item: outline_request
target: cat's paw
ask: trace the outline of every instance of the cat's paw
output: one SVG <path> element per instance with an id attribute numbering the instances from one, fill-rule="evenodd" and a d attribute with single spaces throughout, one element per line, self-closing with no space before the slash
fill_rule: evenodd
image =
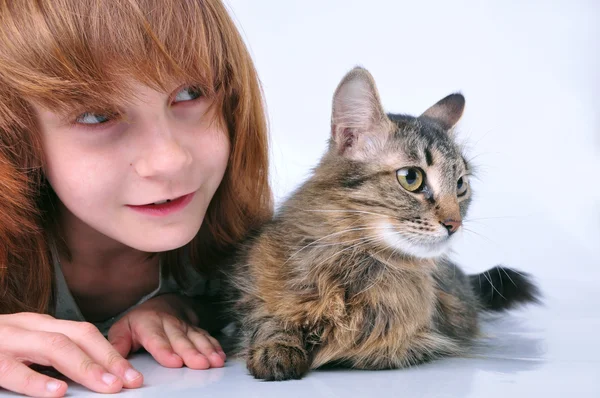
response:
<path id="1" fill-rule="evenodd" d="M 292 346 L 276 343 L 269 344 L 252 347 L 248 354 L 247 367 L 250 372 L 255 378 L 270 381 L 280 381 L 292 379 L 299 379 L 306 374 L 310 367 L 310 360 L 307 351 L 298 346 Z"/>

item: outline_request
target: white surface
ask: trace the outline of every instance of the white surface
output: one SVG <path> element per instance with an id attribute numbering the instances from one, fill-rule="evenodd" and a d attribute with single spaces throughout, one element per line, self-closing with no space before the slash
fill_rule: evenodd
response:
<path id="1" fill-rule="evenodd" d="M 276 383 L 254 382 L 241 363 L 228 363 L 226 368 L 206 371 L 172 370 L 159 367 L 147 356 L 135 357 L 133 363 L 145 373 L 146 385 L 142 390 L 124 392 L 124 396 L 289 397 L 405 396 L 410 397 L 600 397 L 600 362 L 598 286 L 600 279 L 600 153 L 600 88 L 600 1 L 459 1 L 263 0 L 228 0 L 248 42 L 264 86 L 272 130 L 273 182 L 278 202 L 301 181 L 322 154 L 329 132 L 330 103 L 333 90 L 345 72 L 358 63 L 373 73 L 387 111 L 418 114 L 449 93 L 460 89 L 466 97 L 467 109 L 458 130 L 471 147 L 469 155 L 480 166 L 479 181 L 475 181 L 476 195 L 467 228 L 453 255 L 467 272 L 479 272 L 501 262 L 535 275 L 545 294 L 545 307 L 531 307 L 485 327 L 495 333 L 492 345 L 479 351 L 479 358 L 443 360 L 408 370 L 371 372 L 361 371 L 324 371 L 311 373 L 305 380 Z M 84 389 L 73 385 L 70 395 L 84 396 Z"/>
<path id="2" fill-rule="evenodd" d="M 540 283 L 546 296 L 546 305 L 515 312 L 511 315 L 484 322 L 484 329 L 489 336 L 474 357 L 443 359 L 409 369 L 381 371 L 339 370 L 313 371 L 301 381 L 271 382 L 258 381 L 248 374 L 243 363 L 229 360 L 224 368 L 207 370 L 169 369 L 161 367 L 147 354 L 135 355 L 131 363 L 145 375 L 145 384 L 141 389 L 123 391 L 119 396 L 132 397 L 252 397 L 269 398 L 292 397 L 306 398 L 337 397 L 469 397 L 475 398 L 538 397 L 600 397 L 600 349 L 597 342 L 598 330 L 600 326 L 600 309 L 591 302 L 587 305 L 582 304 L 582 298 L 595 296 L 596 283 L 545 279 Z M 98 396 L 78 385 L 70 384 L 69 397 Z"/>

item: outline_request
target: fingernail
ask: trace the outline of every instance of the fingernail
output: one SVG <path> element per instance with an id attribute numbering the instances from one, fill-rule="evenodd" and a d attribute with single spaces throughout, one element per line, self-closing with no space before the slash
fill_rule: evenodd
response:
<path id="1" fill-rule="evenodd" d="M 102 376 L 102 379 L 105 384 L 110 386 L 111 385 L 116 382 L 117 378 L 117 377 L 113 375 L 108 373 L 104 373 Z"/>
<path id="2" fill-rule="evenodd" d="M 220 356 L 224 359 L 226 358 L 226 355 L 224 351 L 223 350 L 219 350 L 217 351 Z"/>
<path id="3" fill-rule="evenodd" d="M 219 353 L 215 352 L 214 351 L 211 355 L 214 359 L 221 360 L 223 359 Z"/>
<path id="4" fill-rule="evenodd" d="M 61 387 L 61 383 L 57 381 L 53 380 L 46 383 L 46 388 L 48 392 L 55 392 Z"/>
<path id="5" fill-rule="evenodd" d="M 129 368 L 125 373 L 125 377 L 127 381 L 131 381 L 130 382 L 135 380 L 141 376 L 141 373 L 140 373 L 132 368 Z"/>

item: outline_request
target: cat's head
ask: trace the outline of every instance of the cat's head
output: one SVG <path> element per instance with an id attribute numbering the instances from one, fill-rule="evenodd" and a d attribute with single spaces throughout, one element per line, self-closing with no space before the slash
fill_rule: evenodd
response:
<path id="1" fill-rule="evenodd" d="M 446 252 L 454 234 L 460 230 L 470 201 L 471 191 L 469 181 L 470 167 L 453 138 L 453 128 L 462 116 L 465 100 L 461 94 L 452 94 L 439 101 L 417 117 L 384 113 L 374 80 L 367 70 L 356 67 L 344 77 L 334 94 L 332 115 L 330 147 L 323 164 L 326 173 L 335 178 L 344 194 L 344 207 L 355 213 L 371 236 L 375 233 L 377 242 L 409 255 L 424 258 L 438 257 Z"/>

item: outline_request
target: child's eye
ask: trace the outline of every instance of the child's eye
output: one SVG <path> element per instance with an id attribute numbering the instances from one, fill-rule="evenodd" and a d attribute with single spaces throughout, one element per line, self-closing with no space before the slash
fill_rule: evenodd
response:
<path id="1" fill-rule="evenodd" d="M 76 122 L 78 123 L 87 125 L 102 124 L 110 121 L 111 115 L 93 113 L 91 112 L 86 112 L 76 117 Z"/>
<path id="2" fill-rule="evenodd" d="M 194 100 L 202 96 L 202 92 L 198 87 L 190 86 L 186 87 L 179 91 L 175 97 L 174 102 L 180 102 Z"/>

